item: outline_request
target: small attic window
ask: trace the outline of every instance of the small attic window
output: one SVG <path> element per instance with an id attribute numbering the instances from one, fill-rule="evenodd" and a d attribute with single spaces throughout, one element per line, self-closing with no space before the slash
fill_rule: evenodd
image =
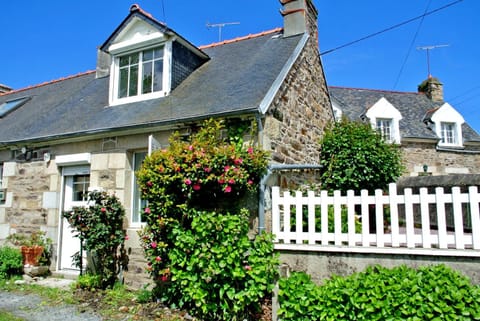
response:
<path id="1" fill-rule="evenodd" d="M 4 117 L 6 115 L 22 105 L 30 99 L 29 97 L 22 97 L 24 98 L 20 98 L 8 101 L 0 105 L 0 118 Z"/>

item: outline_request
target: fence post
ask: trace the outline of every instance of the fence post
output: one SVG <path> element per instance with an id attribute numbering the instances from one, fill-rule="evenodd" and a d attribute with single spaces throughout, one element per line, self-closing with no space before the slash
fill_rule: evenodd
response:
<path id="1" fill-rule="evenodd" d="M 280 188 L 277 186 L 273 186 L 272 189 L 272 233 L 275 237 L 274 242 L 278 242 L 279 240 L 280 226 Z"/>
<path id="2" fill-rule="evenodd" d="M 455 243 L 456 249 L 465 249 L 464 240 L 464 232 L 463 221 L 462 206 L 460 194 L 461 194 L 460 187 L 452 187 L 452 204 L 454 219 Z"/>
<path id="3" fill-rule="evenodd" d="M 472 226 L 472 237 L 473 249 L 480 249 L 480 215 L 479 204 L 480 200 L 477 186 L 469 186 L 469 195 L 470 211 Z"/>
<path id="4" fill-rule="evenodd" d="M 400 234 L 399 229 L 399 221 L 397 191 L 397 186 L 394 182 L 389 185 L 389 194 L 390 216 L 390 220 L 392 240 L 392 247 L 400 247 L 399 234 Z"/>
<path id="5" fill-rule="evenodd" d="M 423 248 L 431 248 L 431 240 L 430 221 L 429 204 L 428 189 L 424 187 L 420 189 L 420 209 L 421 213 L 422 231 L 422 244 Z"/>

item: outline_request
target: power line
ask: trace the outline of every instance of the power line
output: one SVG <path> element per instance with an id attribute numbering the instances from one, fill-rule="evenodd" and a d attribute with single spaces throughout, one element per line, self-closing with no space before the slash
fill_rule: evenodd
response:
<path id="1" fill-rule="evenodd" d="M 362 41 L 384 33 L 392 30 L 422 18 L 457 4 L 464 0 L 458 0 L 433 10 L 416 17 L 410 19 L 382 30 L 355 40 L 334 48 L 328 50 L 321 53 L 320 52 L 320 56 L 325 55 L 338 50 L 352 45 Z"/>
<path id="2" fill-rule="evenodd" d="M 413 38 L 408 49 L 407 54 L 403 62 L 401 67 L 394 84 L 393 89 L 395 89 L 403 72 L 405 66 L 407 62 L 413 47 L 418 35 L 424 20 L 425 16 L 426 12 L 427 13 L 431 3 L 431 0 L 429 0 L 424 12 L 424 14 L 421 19 Z"/>

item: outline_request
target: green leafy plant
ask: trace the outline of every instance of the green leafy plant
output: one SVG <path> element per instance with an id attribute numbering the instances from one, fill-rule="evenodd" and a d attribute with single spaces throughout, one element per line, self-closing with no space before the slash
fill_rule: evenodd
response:
<path id="1" fill-rule="evenodd" d="M 250 125 L 243 121 L 238 128 L 226 131 L 224 122 L 210 120 L 186 141 L 176 135 L 172 136 L 168 149 L 156 152 L 147 157 L 137 175 L 143 196 L 148 204 L 144 209 L 143 216 L 147 224 L 140 234 L 147 262 L 147 269 L 156 285 L 152 293 L 162 301 L 189 309 L 202 318 L 208 316 L 209 320 L 236 320 L 246 316 L 257 307 L 258 300 L 268 295 L 276 273 L 271 235 L 265 234 L 253 241 L 248 239 L 248 211 L 242 209 L 242 198 L 257 191 L 259 182 L 267 166 L 267 154 L 252 143 L 245 143 L 243 138 Z M 240 213 L 235 216 L 228 213 Z"/>
<path id="2" fill-rule="evenodd" d="M 279 302 L 281 307 L 278 312 L 283 321 L 296 320 L 480 320 L 480 286 L 472 285 L 468 279 L 445 265 L 435 265 L 415 269 L 402 266 L 390 269 L 378 266 L 369 267 L 363 272 L 346 277 L 340 277 L 336 276 L 327 281 L 321 286 L 316 286 L 305 273 L 293 273 L 291 277 L 280 280 Z"/>
<path id="3" fill-rule="evenodd" d="M 14 248 L 7 246 L 2 246 L 0 249 L 0 279 L 7 279 L 13 276 L 17 275 L 21 275 L 23 271 L 23 260 L 22 255 L 19 249 Z"/>
<path id="4" fill-rule="evenodd" d="M 101 288 L 105 288 L 112 287 L 117 280 L 117 275 L 120 269 L 126 269 L 126 252 L 124 249 L 124 244 L 126 233 L 123 227 L 123 221 L 125 214 L 124 208 L 118 198 L 114 195 L 110 195 L 105 192 L 93 191 L 88 194 L 89 206 L 85 207 L 74 207 L 72 211 L 63 213 L 63 216 L 67 219 L 71 226 L 75 228 L 76 234 L 89 256 L 90 262 L 88 269 L 90 274 L 98 275 L 101 279 Z M 81 261 L 81 252 L 75 255 L 79 264 Z"/>
<path id="5" fill-rule="evenodd" d="M 332 123 L 325 131 L 321 143 L 320 163 L 324 168 L 321 178 L 324 189 L 345 191 L 349 189 L 357 190 L 364 189 L 371 191 L 378 189 L 383 189 L 390 183 L 395 181 L 404 171 L 400 149 L 394 144 L 387 143 L 368 123 L 356 122 L 343 119 L 341 121 Z"/>

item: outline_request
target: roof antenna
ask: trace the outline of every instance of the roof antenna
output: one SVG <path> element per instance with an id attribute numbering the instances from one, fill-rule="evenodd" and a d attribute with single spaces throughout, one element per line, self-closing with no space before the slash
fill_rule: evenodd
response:
<path id="1" fill-rule="evenodd" d="M 415 49 L 420 50 L 424 50 L 426 51 L 427 59 L 427 64 L 428 78 L 431 78 L 432 76 L 430 70 L 430 50 L 443 47 L 447 47 L 450 45 L 446 44 L 441 44 L 443 45 L 430 45 L 418 47 Z"/>
<path id="2" fill-rule="evenodd" d="M 212 24 L 207 22 L 206 24 L 207 28 L 218 28 L 219 32 L 219 40 L 217 41 L 221 42 L 222 38 L 222 28 L 228 25 L 239 25 L 240 23 L 241 22 L 236 22 L 220 23 Z"/>

